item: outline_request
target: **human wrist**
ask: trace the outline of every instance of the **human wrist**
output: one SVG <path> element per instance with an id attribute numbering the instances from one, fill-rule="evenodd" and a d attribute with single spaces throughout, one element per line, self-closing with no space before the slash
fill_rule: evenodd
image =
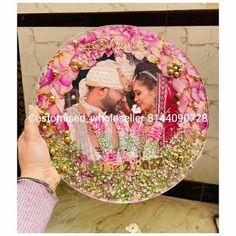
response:
<path id="1" fill-rule="evenodd" d="M 51 173 L 37 172 L 35 171 L 34 173 L 27 171 L 22 171 L 21 176 L 19 177 L 24 178 L 31 178 L 36 179 L 45 183 L 47 184 L 54 193 L 57 187 L 60 182 L 61 179 L 59 174 L 55 171 L 57 173 L 53 173 L 54 171 Z"/>

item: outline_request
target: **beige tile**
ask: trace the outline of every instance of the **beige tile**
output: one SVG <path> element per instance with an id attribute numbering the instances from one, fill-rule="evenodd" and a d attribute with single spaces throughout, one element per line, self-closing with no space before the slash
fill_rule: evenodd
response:
<path id="1" fill-rule="evenodd" d="M 36 42 L 34 36 L 34 32 L 32 28 L 18 28 L 19 46 L 21 63 L 21 67 L 23 80 L 25 79 L 24 76 L 35 75 L 39 76 L 42 66 L 38 61 L 38 53 L 36 49 Z"/>
<path id="2" fill-rule="evenodd" d="M 209 122 L 208 137 L 219 137 L 219 94 L 219 90 L 218 86 L 205 86 L 209 104 Z"/>
<path id="3" fill-rule="evenodd" d="M 64 184 L 61 184 L 58 190 L 59 202 L 54 210 L 46 230 L 47 233 L 57 232 L 98 233 L 122 233 L 126 232 L 125 228 L 135 222 L 143 233 L 158 232 L 164 232 L 168 233 L 175 232 L 216 232 L 216 227 L 213 220 L 213 216 L 218 213 L 218 205 L 168 197 L 164 196 L 157 197 L 142 203 L 130 204 L 116 204 L 106 203 L 91 199 L 72 190 Z"/>
<path id="4" fill-rule="evenodd" d="M 193 166 L 193 168 L 185 179 L 188 180 L 199 182 L 215 184 L 219 185 L 219 142 L 218 138 L 212 138 L 208 137 L 204 148 L 200 157 Z"/>
<path id="5" fill-rule="evenodd" d="M 39 76 L 43 68 L 53 56 L 57 51 L 59 49 L 69 40 L 85 31 L 87 27 L 75 27 L 71 29 L 64 27 L 30 27 L 32 28 L 26 27 L 18 28 L 19 41 L 20 47 L 20 52 L 22 75 L 24 80 L 24 76 Z"/>
<path id="6" fill-rule="evenodd" d="M 208 9 L 219 9 L 219 3 L 207 3 L 206 5 Z"/>
<path id="7" fill-rule="evenodd" d="M 186 41 L 190 44 L 188 45 L 204 45 L 209 44 L 214 46 L 219 44 L 218 30 L 218 26 L 203 26 L 199 27 L 187 27 L 187 37 Z M 201 28 L 201 33 L 199 32 L 199 28 Z"/>
<path id="8" fill-rule="evenodd" d="M 87 27 L 41 27 L 33 27 L 34 31 L 35 39 L 37 39 L 37 42 L 35 43 L 46 44 L 52 44 L 59 48 L 63 46 L 66 42 L 81 34 L 91 28 Z"/>
<path id="9" fill-rule="evenodd" d="M 206 85 L 219 85 L 219 80 L 218 76 L 219 74 L 219 39 L 218 35 L 219 31 L 219 26 L 203 26 L 199 27 L 195 26 L 196 27 L 183 27 L 185 32 L 181 38 L 183 43 L 186 47 L 185 53 L 196 68 L 203 79 Z"/>
<path id="10" fill-rule="evenodd" d="M 173 44 L 185 53 L 188 57 L 190 61 L 197 69 L 199 73 L 203 79 L 206 85 L 219 85 L 219 39 L 218 35 L 219 31 L 219 26 L 195 26 L 193 27 L 143 27 L 143 28 L 155 33 L 164 39 L 168 41 Z"/>
<path id="11" fill-rule="evenodd" d="M 164 40 L 168 41 L 177 47 L 184 52 L 186 51 L 186 45 L 184 45 L 182 37 L 185 36 L 185 28 L 183 27 L 141 27 L 145 30 L 155 33 Z"/>
<path id="12" fill-rule="evenodd" d="M 169 41 L 185 52 L 186 52 L 192 63 L 196 66 L 206 85 L 218 85 L 218 49 L 209 44 L 210 40 L 216 41 L 218 27 L 197 27 L 144 27 L 146 29 L 156 33 L 165 39 Z M 82 27 L 74 27 L 70 28 L 66 27 L 54 27 L 50 28 L 44 27 L 34 28 L 18 28 L 22 71 L 23 81 L 25 76 L 39 76 L 42 69 L 56 52 L 68 40 L 69 40 L 90 28 Z M 190 36 L 190 45 L 186 38 L 192 31 L 195 36 L 197 33 L 201 36 L 202 30 L 206 33 L 208 28 L 212 33 L 209 33 L 208 36 L 199 39 L 199 43 L 195 40 L 193 43 L 192 36 Z M 26 98 L 26 104 L 27 102 L 27 96 Z"/>
<path id="13" fill-rule="evenodd" d="M 218 184 L 219 182 L 219 138 L 218 140 L 219 134 L 219 103 L 218 90 L 218 86 L 210 86 L 206 86 L 206 92 L 208 97 L 209 105 L 209 127 L 207 136 L 206 143 L 203 149 L 200 157 L 194 165 L 188 176 L 185 178 L 188 180 L 207 183 Z"/>
<path id="14" fill-rule="evenodd" d="M 172 10 L 195 9 L 218 9 L 218 4 L 196 3 L 168 3 L 170 4 L 162 3 L 105 3 L 66 3 L 18 3 L 17 8 L 17 13 L 45 13 L 68 12 L 107 12 L 130 11 L 151 11 L 156 10 L 154 11 L 167 10 Z"/>
<path id="15" fill-rule="evenodd" d="M 203 80 L 206 85 L 219 85 L 219 53 L 218 44 L 210 44 L 204 43 L 206 44 L 199 44 L 191 45 L 187 42 L 185 43 L 186 47 L 186 54 L 192 63 L 197 69 Z M 199 33 L 201 32 L 200 30 Z"/>
<path id="16" fill-rule="evenodd" d="M 57 13 L 64 12 L 86 12 L 86 4 L 72 3 L 63 4 L 63 3 L 22 3 L 18 3 L 17 6 L 17 12 L 20 13 L 54 13 L 59 12 Z"/>
<path id="17" fill-rule="evenodd" d="M 28 108 L 29 105 L 34 103 L 34 93 L 38 78 L 38 76 L 25 76 L 25 79 L 23 81 L 24 97 L 25 101 L 25 108 Z"/>

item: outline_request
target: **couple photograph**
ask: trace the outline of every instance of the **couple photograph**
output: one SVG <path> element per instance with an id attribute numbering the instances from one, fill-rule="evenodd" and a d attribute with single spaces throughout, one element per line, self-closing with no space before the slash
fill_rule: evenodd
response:
<path id="1" fill-rule="evenodd" d="M 68 124 L 72 139 L 76 141 L 78 149 L 82 149 L 88 158 L 94 161 L 102 160 L 104 158 L 99 154 L 105 154 L 106 149 L 103 146 L 102 133 L 105 133 L 106 139 L 110 144 L 110 152 L 116 152 L 116 156 L 105 161 L 117 162 L 143 158 L 143 153 L 146 142 L 150 139 L 155 139 L 156 145 L 156 152 L 157 154 L 159 145 L 163 145 L 165 139 L 164 135 L 165 125 L 163 122 L 157 120 L 158 116 L 159 104 L 160 97 L 159 93 L 160 80 L 164 81 L 167 87 L 167 79 L 161 73 L 156 64 L 150 62 L 145 58 L 138 60 L 135 56 L 130 53 L 124 53 L 124 55 L 116 60 L 113 54 L 108 58 L 98 61 L 96 65 L 89 70 L 84 78 L 80 79 L 78 83 L 78 88 L 73 88 L 72 91 L 77 91 L 79 101 L 66 109 L 65 114 L 70 116 L 93 115 L 97 115 L 101 120 L 99 121 L 104 130 L 98 128 L 96 124 L 91 124 L 88 118 L 87 122 L 80 122 L 75 121 Z M 101 116 L 114 115 L 120 117 L 119 123 L 113 120 L 106 122 Z M 129 148 L 129 144 L 131 139 L 136 139 L 136 147 Z M 165 86 L 164 94 L 161 94 L 162 99 L 167 99 L 167 90 Z M 176 100 L 174 100 L 169 108 L 173 110 Z M 130 120 L 122 118 L 122 116 L 132 117 L 135 118 Z M 146 155 L 143 159 L 151 159 L 155 157 Z M 173 124 L 170 129 L 176 130 Z M 141 116 L 143 119 L 136 119 Z M 71 98 L 75 97 L 72 93 Z M 66 103 L 71 105 L 71 102 Z"/>

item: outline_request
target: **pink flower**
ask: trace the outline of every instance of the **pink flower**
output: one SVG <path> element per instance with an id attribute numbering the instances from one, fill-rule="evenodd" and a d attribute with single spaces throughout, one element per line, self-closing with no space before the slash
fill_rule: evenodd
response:
<path id="1" fill-rule="evenodd" d="M 198 95 L 200 99 L 200 100 L 205 101 L 206 101 L 206 95 L 204 91 L 202 90 L 204 89 L 202 89 L 198 91 Z"/>
<path id="2" fill-rule="evenodd" d="M 160 59 L 160 64 L 157 65 L 158 67 L 161 71 L 164 76 L 169 77 L 167 69 L 168 65 L 171 63 L 171 59 L 168 55 L 167 57 L 164 53 L 161 53 L 160 55 L 161 61 Z"/>
<path id="3" fill-rule="evenodd" d="M 101 120 L 103 119 L 95 115 L 90 115 L 89 120 L 90 126 L 91 124 L 93 131 L 94 129 L 95 134 L 99 135 L 105 133 L 106 129 L 106 127 L 103 121 Z"/>
<path id="4" fill-rule="evenodd" d="M 97 40 L 96 34 L 94 32 L 90 31 L 91 32 L 88 32 L 86 36 L 86 41 L 85 39 L 86 43 L 90 43 Z"/>
<path id="5" fill-rule="evenodd" d="M 188 114 L 190 116 L 194 115 L 195 117 L 196 115 L 196 111 L 190 106 L 191 107 L 187 106 L 185 111 L 184 114 Z"/>
<path id="6" fill-rule="evenodd" d="M 161 138 L 161 137 L 163 130 L 163 126 L 161 122 L 155 122 L 153 126 L 152 127 L 151 131 L 149 133 L 147 138 L 151 141 L 155 141 Z"/>
<path id="7" fill-rule="evenodd" d="M 199 123 L 199 126 L 202 131 L 203 130 L 207 128 L 208 126 L 208 122 L 204 121 L 206 122 L 202 121 Z"/>
<path id="8" fill-rule="evenodd" d="M 188 65 L 187 68 L 187 72 L 189 76 L 194 77 L 194 76 L 198 75 L 198 74 L 196 70 L 192 65 Z"/>
<path id="9" fill-rule="evenodd" d="M 206 128 L 202 130 L 201 129 L 201 134 L 206 135 L 207 135 L 207 128 Z"/>
<path id="10" fill-rule="evenodd" d="M 45 109 L 46 102 L 47 102 L 50 96 L 50 93 L 46 94 L 41 94 L 37 96 L 36 101 L 36 105 L 40 108 L 42 109 L 43 107 Z"/>
<path id="11" fill-rule="evenodd" d="M 104 53 L 103 51 L 97 51 L 93 50 L 92 52 L 91 50 L 90 57 L 90 58 L 94 60 L 95 62 L 92 64 L 95 64 L 97 57 L 98 58 L 102 57 Z"/>
<path id="12" fill-rule="evenodd" d="M 68 48 L 66 48 L 66 49 L 58 51 L 57 53 L 50 62 L 49 65 L 54 69 L 59 71 L 63 71 L 65 69 L 69 66 L 71 60 L 75 53 L 74 49 L 72 50 Z"/>
<path id="13" fill-rule="evenodd" d="M 66 93 L 72 89 L 72 81 L 77 78 L 78 72 L 79 71 L 72 71 L 72 69 L 70 66 L 71 61 L 75 53 L 74 49 L 68 47 L 63 50 L 57 52 L 57 53 L 49 63 L 48 68 L 46 74 L 43 74 L 39 85 L 41 86 L 45 86 L 49 84 L 54 87 L 56 91 L 60 98 L 63 98 L 65 94 Z M 54 73 L 55 74 L 56 72 L 57 76 L 55 77 Z"/>
<path id="14" fill-rule="evenodd" d="M 198 95 L 198 91 L 197 88 L 192 88 L 191 92 L 191 96 L 196 102 L 200 102 L 200 99 Z"/>
<path id="15" fill-rule="evenodd" d="M 184 89 L 188 86 L 188 82 L 185 77 L 186 76 L 182 76 L 182 77 L 177 79 L 173 79 L 172 82 L 173 88 L 174 88 L 176 92 L 181 93 L 182 93 Z"/>
<path id="16" fill-rule="evenodd" d="M 61 122 L 57 122 L 55 123 L 56 131 L 56 132 L 60 132 L 62 130 L 69 130 L 69 127 L 67 123 L 63 121 Z"/>
<path id="17" fill-rule="evenodd" d="M 71 82 L 69 86 L 62 85 L 64 84 L 59 81 L 58 81 L 54 83 L 53 86 L 57 93 L 60 99 L 64 98 L 65 94 L 68 93 L 73 87 Z"/>
<path id="18" fill-rule="evenodd" d="M 43 109 L 47 109 L 48 108 L 48 104 L 47 102 L 52 94 L 50 90 L 51 90 L 51 87 L 49 86 L 45 86 L 43 87 L 39 87 L 36 91 L 36 104 L 39 108 Z"/>
<path id="19" fill-rule="evenodd" d="M 142 37 L 143 41 L 150 43 L 148 44 L 155 42 L 155 44 L 158 40 L 157 36 L 151 32 L 144 30 L 140 29 L 139 32 L 139 33 Z M 154 46 L 153 44 L 152 46 Z"/>
<path id="20" fill-rule="evenodd" d="M 133 166 L 137 167 L 135 166 L 138 160 L 139 160 L 137 157 L 133 158 L 130 160 L 131 166 L 135 165 Z"/>
<path id="21" fill-rule="evenodd" d="M 73 80 L 77 78 L 78 72 L 74 72 L 70 69 L 72 68 L 68 68 L 67 70 L 61 71 L 57 79 L 57 80 L 54 81 L 54 83 L 52 83 L 52 85 L 55 89 L 60 98 L 64 98 L 64 95 L 68 92 L 73 88 L 72 83 Z"/>
<path id="22" fill-rule="evenodd" d="M 117 122 L 115 122 L 115 125 L 119 133 L 126 132 L 128 132 L 128 128 L 124 121 L 123 121 L 121 117 L 119 117 Z"/>
<path id="23" fill-rule="evenodd" d="M 171 43 L 167 42 L 166 42 L 163 48 L 164 55 L 171 57 L 169 58 L 172 62 L 175 59 L 177 59 L 184 64 L 186 64 L 188 60 L 187 59 L 184 53 L 173 45 Z"/>
<path id="24" fill-rule="evenodd" d="M 122 162 L 126 161 L 127 159 L 127 153 L 125 152 L 121 152 L 120 156 L 121 154 L 121 158 Z"/>
<path id="25" fill-rule="evenodd" d="M 189 103 L 191 103 L 192 100 L 191 95 L 189 91 L 183 91 L 182 93 L 179 101 L 180 103 L 178 107 L 178 108 L 180 112 L 180 113 L 184 114 L 186 110 Z"/>
<path id="26" fill-rule="evenodd" d="M 89 179 L 91 179 L 91 176 L 88 171 L 83 171 L 81 174 L 82 177 Z"/>
<path id="27" fill-rule="evenodd" d="M 39 80 L 39 87 L 43 87 L 47 85 L 50 85 L 54 79 L 54 77 L 53 72 L 51 68 L 47 67 L 46 72 L 42 74 Z"/>
<path id="28" fill-rule="evenodd" d="M 80 155 L 76 158 L 75 162 L 81 165 L 81 164 L 85 163 L 90 164 L 92 164 L 92 160 L 91 160 L 85 155 L 82 154 Z"/>
<path id="29" fill-rule="evenodd" d="M 206 101 L 206 98 L 205 93 L 201 87 L 201 89 L 193 88 L 190 90 L 191 96 L 193 99 L 194 100 L 198 103 L 200 103 L 202 101 Z"/>
<path id="30" fill-rule="evenodd" d="M 47 110 L 46 108 L 46 112 L 48 112 L 51 116 L 55 116 L 55 117 L 61 113 L 59 108 L 58 108 L 56 104 L 49 104 Z"/>
<path id="31" fill-rule="evenodd" d="M 121 31 L 122 29 L 121 36 L 120 38 L 124 40 L 125 41 L 131 41 L 133 36 L 133 32 L 132 31 L 128 32 L 130 31 L 126 28 L 122 28 Z"/>
<path id="32" fill-rule="evenodd" d="M 93 31 L 90 32 L 89 31 L 85 37 L 81 37 L 79 40 L 79 42 L 80 44 L 84 44 L 91 43 L 97 40 L 97 38 L 95 32 L 91 32 Z"/>
<path id="33" fill-rule="evenodd" d="M 61 83 L 63 86 L 68 87 L 71 85 L 73 79 L 75 78 L 73 74 L 71 79 L 70 75 L 71 77 L 71 74 L 69 73 L 67 74 L 65 75 L 67 76 L 61 75 L 59 78 L 60 83 Z"/>
<path id="34" fill-rule="evenodd" d="M 133 171 L 127 171 L 127 176 L 132 177 L 128 179 L 132 179 L 132 178 L 134 175 Z M 135 164 L 135 163 L 134 162 L 134 164 Z M 131 165 L 132 165 L 132 164 L 131 163 Z"/>
<path id="35" fill-rule="evenodd" d="M 116 162 L 117 158 L 116 153 L 114 150 L 113 152 L 109 152 L 104 154 L 102 160 L 102 161 L 106 163 L 107 162 Z"/>
<path id="36" fill-rule="evenodd" d="M 111 201 L 113 198 L 112 194 L 110 193 L 109 192 L 106 196 L 106 199 L 109 201 Z"/>
<path id="37" fill-rule="evenodd" d="M 175 46 L 167 42 L 164 46 L 164 49 L 163 47 L 165 55 L 170 56 L 172 55 L 172 52 L 177 48 L 173 47 Z"/>
<path id="38" fill-rule="evenodd" d="M 136 122 L 132 125 L 131 130 L 131 135 L 138 137 L 140 137 L 143 127 L 143 126 L 142 122 Z"/>
<path id="39" fill-rule="evenodd" d="M 123 57 L 124 53 L 122 50 L 115 50 L 114 53 L 116 58 L 119 57 Z"/>
<path id="40" fill-rule="evenodd" d="M 151 32 L 150 32 L 143 30 L 139 30 L 139 35 L 141 35 L 143 42 L 147 45 L 149 46 L 147 47 L 156 47 L 159 40 L 160 40 L 156 35 Z"/>
<path id="41" fill-rule="evenodd" d="M 111 49 L 107 50 L 106 53 L 107 57 L 109 57 L 113 54 L 113 50 Z"/>
<path id="42" fill-rule="evenodd" d="M 198 112 L 197 110 L 198 114 L 202 114 L 207 113 L 206 102 L 204 101 L 200 101 L 198 104 Z"/>
<path id="43" fill-rule="evenodd" d="M 176 49 L 173 54 L 173 56 L 183 63 L 183 64 L 187 63 L 187 58 L 185 54 L 181 51 L 178 49 Z"/>
<path id="44" fill-rule="evenodd" d="M 128 34 L 132 36 L 132 37 L 138 34 L 138 32 L 137 28 L 132 26 L 126 25 L 122 27 L 120 27 L 120 31 L 122 34 L 126 32 Z"/>

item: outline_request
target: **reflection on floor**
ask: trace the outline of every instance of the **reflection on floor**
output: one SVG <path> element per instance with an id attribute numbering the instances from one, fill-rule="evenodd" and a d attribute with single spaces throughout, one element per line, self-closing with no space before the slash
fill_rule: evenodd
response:
<path id="1" fill-rule="evenodd" d="M 133 232 L 154 233 L 163 232 L 169 233 L 174 232 L 203 232 L 207 233 L 213 232 L 217 233 L 217 228 L 214 221 L 214 215 L 218 215 L 218 205 L 164 196 L 157 197 L 142 203 L 130 204 L 116 204 L 106 203 L 91 199 L 73 190 L 65 184 L 61 183 L 57 191 L 59 201 L 53 213 L 46 230 L 47 233 L 54 232 L 96 233 L 104 232 L 105 233 L 128 233 L 126 231 Z"/>

